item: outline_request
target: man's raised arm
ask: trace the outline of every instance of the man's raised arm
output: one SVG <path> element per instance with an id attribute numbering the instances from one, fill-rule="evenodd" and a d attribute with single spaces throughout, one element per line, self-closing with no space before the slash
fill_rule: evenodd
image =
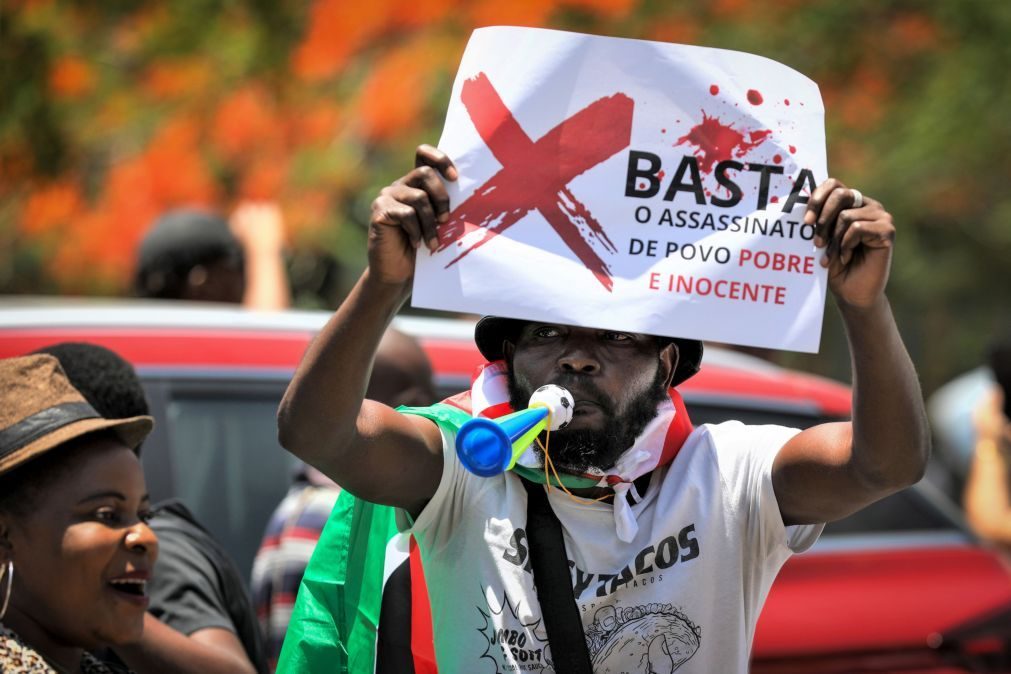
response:
<path id="1" fill-rule="evenodd" d="M 438 173 L 453 181 L 457 171 L 447 156 L 431 146 L 420 146 L 417 152 L 415 169 L 383 190 L 372 205 L 368 243 L 369 265 L 350 294 L 308 348 L 282 400 L 278 413 L 279 439 L 282 446 L 314 466 L 358 497 L 419 512 L 438 487 L 442 471 L 442 440 L 436 424 L 423 418 L 402 415 L 382 404 L 364 399 L 377 347 L 388 325 L 409 295 L 414 272 L 416 251 L 421 246 L 436 247 L 436 224 L 449 216 L 448 195 Z"/>
<path id="2" fill-rule="evenodd" d="M 929 430 L 917 376 L 901 339 L 884 291 L 888 277 L 895 231 L 891 216 L 878 201 L 867 199 L 832 178 L 814 190 L 805 220 L 816 225 L 816 247 L 825 247 L 830 286 L 844 322 L 851 353 L 853 378 L 853 423 L 822 424 L 802 432 L 785 445 L 778 454 L 773 469 L 773 484 L 785 524 L 824 522 L 839 519 L 891 493 L 915 483 L 922 477 L 929 454 Z"/>

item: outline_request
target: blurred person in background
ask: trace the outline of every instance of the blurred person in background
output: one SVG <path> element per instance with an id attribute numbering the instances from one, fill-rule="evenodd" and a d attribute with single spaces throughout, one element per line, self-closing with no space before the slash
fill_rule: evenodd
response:
<path id="1" fill-rule="evenodd" d="M 226 552 L 179 501 L 172 500 L 156 506 L 149 523 L 162 542 L 159 562 L 148 585 L 150 602 L 143 638 L 131 645 L 114 647 L 114 653 L 139 674 L 170 672 L 201 674 L 221 673 L 266 672 L 262 640 L 252 606 L 237 567 Z M 97 345 L 84 343 L 60 343 L 39 350 L 58 358 L 70 381 L 102 416 L 109 418 L 133 417 L 147 414 L 148 406 L 142 386 L 132 366 L 113 351 Z"/>
<path id="2" fill-rule="evenodd" d="M 147 232 L 139 246 L 134 284 L 136 295 L 146 298 L 238 303 L 252 310 L 281 310 L 290 306 L 290 291 L 282 254 L 284 239 L 284 221 L 279 207 L 272 203 L 242 203 L 235 211 L 228 222 L 214 213 L 189 209 L 174 210 L 160 216 Z"/>
<path id="3" fill-rule="evenodd" d="M 973 420 L 976 434 L 973 454 L 965 489 L 964 504 L 967 520 L 978 536 L 1011 553 L 1011 395 L 1011 340 L 1007 340 L 993 347 L 990 356 L 990 366 L 997 381 L 974 411 Z"/>
<path id="4" fill-rule="evenodd" d="M 14 674 L 22 672 L 103 674 L 123 670 L 97 661 L 88 651 L 108 645 L 124 647 L 143 638 L 149 581 L 158 551 L 158 540 L 147 524 L 151 506 L 136 449 L 154 426 L 149 415 L 113 420 L 102 418 L 71 384 L 53 356 L 38 355 L 0 360 L 0 672 Z"/>
<path id="5" fill-rule="evenodd" d="M 937 449 L 935 456 L 939 467 L 928 473 L 930 479 L 957 502 L 963 494 L 973 458 L 976 436 L 974 417 L 976 411 L 984 402 L 995 385 L 992 371 L 984 364 L 952 379 L 939 388 L 928 398 L 927 408 Z"/>
<path id="6" fill-rule="evenodd" d="M 253 565 L 252 576 L 253 597 L 260 624 L 267 641 L 268 658 L 272 669 L 276 666 L 301 581 L 314 549 L 340 492 L 338 485 L 311 466 L 304 465 L 296 476 L 296 481 L 271 517 Z M 431 364 L 419 343 L 410 336 L 391 328 L 381 340 L 365 396 L 395 408 L 399 406 L 421 406 L 430 404 L 436 399 Z"/>

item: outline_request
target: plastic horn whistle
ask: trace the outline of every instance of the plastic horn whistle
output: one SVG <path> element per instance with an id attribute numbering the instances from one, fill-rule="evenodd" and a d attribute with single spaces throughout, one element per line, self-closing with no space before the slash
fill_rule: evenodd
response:
<path id="1" fill-rule="evenodd" d="M 461 463 L 471 472 L 482 477 L 490 477 L 511 469 L 517 460 L 547 425 L 549 408 L 539 405 L 509 414 L 494 420 L 479 417 L 468 420 L 461 426 L 456 439 L 456 450 Z"/>

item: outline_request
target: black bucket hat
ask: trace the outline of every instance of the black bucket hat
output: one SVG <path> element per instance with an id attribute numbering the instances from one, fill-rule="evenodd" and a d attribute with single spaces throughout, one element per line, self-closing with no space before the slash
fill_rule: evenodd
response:
<path id="1" fill-rule="evenodd" d="M 521 328 L 530 321 L 490 316 L 485 316 L 479 320 L 475 327 L 475 342 L 482 355 L 489 361 L 504 359 L 503 342 L 507 340 L 514 342 Z M 694 375 L 700 370 L 703 353 L 703 343 L 698 340 L 656 336 L 663 344 L 672 343 L 677 344 L 679 357 L 672 381 L 672 386 L 677 386 Z"/>

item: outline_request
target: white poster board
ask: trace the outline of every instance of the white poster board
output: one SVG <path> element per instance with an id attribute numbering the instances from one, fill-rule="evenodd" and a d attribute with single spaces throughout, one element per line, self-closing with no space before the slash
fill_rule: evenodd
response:
<path id="1" fill-rule="evenodd" d="M 792 69 L 762 57 L 731 51 L 529 28 L 493 27 L 474 31 L 457 73 L 440 147 L 456 162 L 460 180 L 449 184 L 452 215 L 439 229 L 440 247 L 435 253 L 419 250 L 412 302 L 415 306 L 800 351 L 818 351 L 827 279 L 803 216 L 808 195 L 827 177 L 822 102 L 817 85 Z"/>

